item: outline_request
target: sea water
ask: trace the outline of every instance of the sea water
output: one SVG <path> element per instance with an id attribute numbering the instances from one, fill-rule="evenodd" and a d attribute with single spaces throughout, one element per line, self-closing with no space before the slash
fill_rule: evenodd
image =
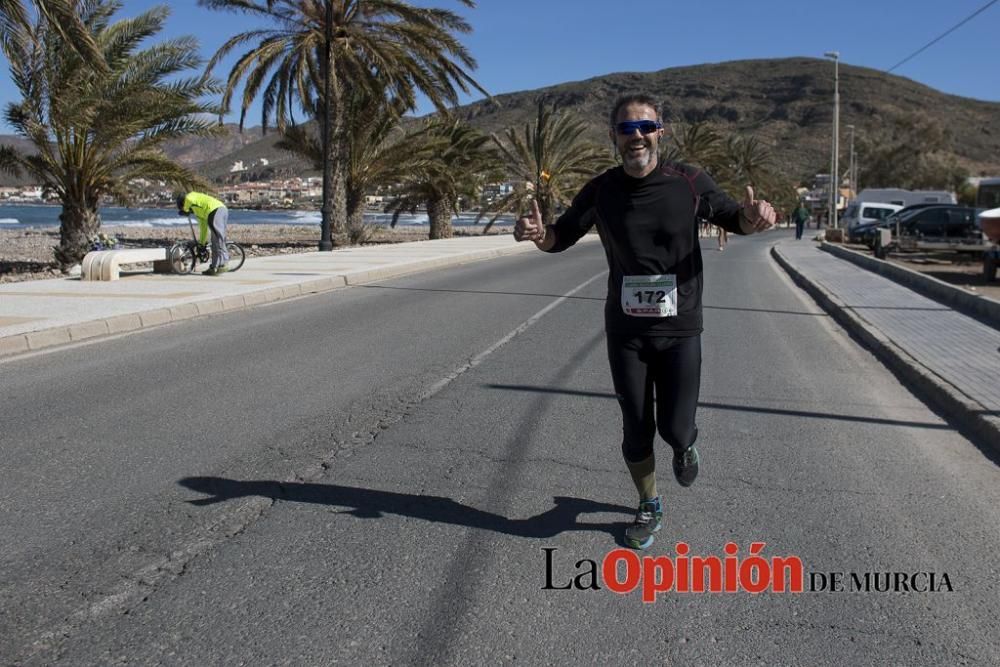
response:
<path id="1" fill-rule="evenodd" d="M 151 227 L 170 227 L 189 224 L 186 216 L 177 215 L 175 209 L 161 208 L 134 208 L 106 207 L 98 210 L 104 226 Z M 58 227 L 61 207 L 49 205 L 22 205 L 0 204 L 0 229 L 13 229 L 35 227 Z M 318 211 L 280 210 L 255 210 L 229 209 L 228 224 L 315 225 L 320 226 L 322 214 Z M 401 214 L 396 226 L 428 226 L 427 213 Z M 391 214 L 365 212 L 364 218 L 366 223 L 388 227 L 393 219 Z M 453 217 L 452 224 L 456 226 L 470 226 L 475 224 L 475 213 L 463 213 Z M 498 224 L 513 223 L 513 217 L 506 216 L 499 219 Z M 488 216 L 477 224 L 485 225 Z"/>

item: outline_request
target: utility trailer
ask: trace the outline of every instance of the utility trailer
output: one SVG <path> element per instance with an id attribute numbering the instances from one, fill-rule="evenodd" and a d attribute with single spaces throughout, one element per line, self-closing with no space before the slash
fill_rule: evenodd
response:
<path id="1" fill-rule="evenodd" d="M 979 216 L 980 223 L 984 236 L 988 239 L 989 246 L 983 251 L 983 273 L 985 282 L 991 282 L 996 279 L 997 268 L 1000 263 L 1000 208 L 995 208 L 983 212 Z"/>

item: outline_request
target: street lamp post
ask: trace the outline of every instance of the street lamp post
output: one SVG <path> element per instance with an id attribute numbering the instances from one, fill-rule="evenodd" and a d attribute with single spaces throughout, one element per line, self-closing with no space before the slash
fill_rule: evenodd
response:
<path id="1" fill-rule="evenodd" d="M 855 126 L 852 124 L 844 126 L 850 131 L 850 153 L 848 175 L 851 194 L 856 197 L 858 192 L 856 171 L 855 152 Z"/>
<path id="2" fill-rule="evenodd" d="M 318 248 L 321 251 L 332 251 L 333 247 L 331 232 L 331 212 L 330 201 L 331 195 L 329 191 L 332 179 L 332 166 L 329 156 L 329 142 L 332 141 L 330 124 L 331 104 L 331 63 L 333 11 L 332 0 L 325 0 L 325 36 L 324 53 L 325 61 L 323 70 L 324 78 L 323 139 L 324 170 L 322 190 L 321 225 L 321 237 Z"/>
<path id="3" fill-rule="evenodd" d="M 830 197 L 829 208 L 830 221 L 835 229 L 840 226 L 837 217 L 837 203 L 839 191 L 839 163 L 838 159 L 839 145 L 839 51 L 830 51 L 823 54 L 827 57 L 833 59 L 835 67 L 834 91 L 833 132 L 832 145 L 831 168 Z"/>

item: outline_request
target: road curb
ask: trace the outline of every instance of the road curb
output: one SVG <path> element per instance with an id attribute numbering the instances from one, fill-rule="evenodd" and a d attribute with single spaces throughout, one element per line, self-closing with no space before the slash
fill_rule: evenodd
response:
<path id="1" fill-rule="evenodd" d="M 868 255 L 823 241 L 820 246 L 822 250 L 890 279 L 926 297 L 939 302 L 995 328 L 1000 329 L 1000 302 L 985 296 L 973 294 L 940 280 Z"/>
<path id="2" fill-rule="evenodd" d="M 316 294 L 439 268 L 453 266 L 536 250 L 531 243 L 520 243 L 509 247 L 464 252 L 449 256 L 400 262 L 376 268 L 345 272 L 338 275 L 280 287 L 269 287 L 236 295 L 229 295 L 120 315 L 3 337 L 0 337 L 0 359 L 83 341 L 149 329 L 201 316 L 232 312 L 274 302 Z"/>
<path id="3" fill-rule="evenodd" d="M 1000 418 L 988 415 L 984 407 L 973 401 L 960 390 L 934 373 L 889 339 L 882 331 L 870 324 L 833 294 L 801 273 L 780 251 L 777 245 L 771 247 L 772 256 L 797 284 L 808 292 L 838 323 L 864 343 L 876 356 L 922 398 L 942 412 L 953 422 L 968 430 L 992 450 L 995 455 L 1000 455 Z"/>

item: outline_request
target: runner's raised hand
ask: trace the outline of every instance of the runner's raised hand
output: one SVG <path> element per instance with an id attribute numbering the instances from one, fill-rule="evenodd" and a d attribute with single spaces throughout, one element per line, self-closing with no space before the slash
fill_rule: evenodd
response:
<path id="1" fill-rule="evenodd" d="M 517 242 L 528 240 L 537 242 L 543 240 L 545 235 L 545 231 L 540 212 L 536 201 L 532 200 L 532 209 L 530 213 L 520 217 L 515 224 L 514 231 L 514 237 Z"/>
<path id="2" fill-rule="evenodd" d="M 759 232 L 764 231 L 772 227 L 776 224 L 777 216 L 771 204 L 766 201 L 754 199 L 754 193 L 752 185 L 746 185 L 744 199 L 741 205 L 745 222 L 750 228 L 750 232 Z"/>

